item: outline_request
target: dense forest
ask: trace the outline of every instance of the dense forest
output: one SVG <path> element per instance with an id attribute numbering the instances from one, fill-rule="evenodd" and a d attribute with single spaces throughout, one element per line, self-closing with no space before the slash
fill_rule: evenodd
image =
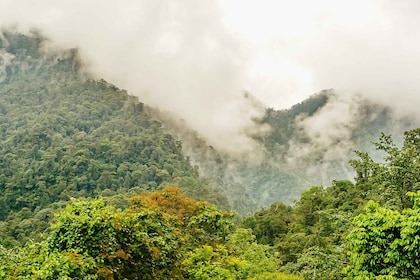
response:
<path id="1" fill-rule="evenodd" d="M 181 143 L 168 134 L 161 128 L 161 124 L 150 117 L 136 98 L 102 80 L 98 81 L 89 79 L 87 74 L 83 72 L 81 63 L 75 50 L 48 56 L 42 54 L 40 45 L 42 41 L 38 34 L 31 37 L 4 33 L 3 37 L 7 40 L 4 50 L 13 59 L 7 64 L 3 58 L 3 77 L 0 86 L 0 188 L 2 195 L 0 199 L 0 219 L 7 222 L 1 227 L 16 240 L 23 239 L 36 228 L 44 228 L 45 217 L 51 216 L 52 211 L 70 198 L 121 195 L 127 192 L 135 193 L 144 190 L 153 190 L 171 185 L 178 185 L 189 195 L 215 203 L 223 207 L 227 205 L 226 198 L 215 191 L 212 185 L 199 177 L 197 171 L 182 152 Z"/>
<path id="2" fill-rule="evenodd" d="M 25 35 L 3 30 L 0 40 L 0 279 L 272 279 L 419 279 L 420 197 L 420 128 L 413 127 L 395 138 L 380 132 L 391 125 L 389 109 L 366 103 L 359 111 L 369 117 L 353 131 L 355 155 L 345 167 L 355 175 L 350 181 L 340 163 L 333 161 L 327 163 L 329 177 L 335 176 L 328 187 L 311 183 L 311 179 L 303 178 L 306 166 L 320 160 L 318 151 L 301 159 L 302 171 L 284 163 L 291 140 L 310 141 L 299 129 L 295 119 L 316 114 L 336 95 L 332 90 L 324 91 L 287 110 L 267 109 L 265 117 L 254 121 L 271 125 L 270 134 L 256 138 L 268 151 L 261 163 L 251 165 L 216 150 L 192 131 L 184 129 L 181 134 L 178 121 L 167 119 L 123 90 L 103 80 L 94 79 L 83 64 L 76 49 L 45 52 L 46 39 L 36 32 Z"/>

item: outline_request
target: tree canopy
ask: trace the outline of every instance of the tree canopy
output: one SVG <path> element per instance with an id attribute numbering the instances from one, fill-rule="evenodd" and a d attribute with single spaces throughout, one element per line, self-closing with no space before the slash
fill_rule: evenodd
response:
<path id="1" fill-rule="evenodd" d="M 291 133 L 296 131 L 295 140 L 306 142 L 310 140 L 304 132 L 297 131 L 296 117 L 315 114 L 334 95 L 329 91 L 323 92 L 287 110 L 277 111 L 269 108 L 265 117 L 255 121 L 273 128 L 266 136 L 254 137 L 270 154 L 252 167 L 236 159 L 226 158 L 198 136 L 194 136 L 195 145 L 189 148 L 201 155 L 193 161 L 208 168 L 204 173 L 182 152 L 182 143 L 171 135 L 161 122 L 154 119 L 157 113 L 126 92 L 103 80 L 95 80 L 86 71 L 76 49 L 45 53 L 43 46 L 46 39 L 36 32 L 24 35 L 4 30 L 0 36 L 0 193 L 0 279 L 279 279 L 419 279 L 420 198 L 420 127 L 405 132 L 402 146 L 395 144 L 392 136 L 382 133 L 374 147 L 383 155 L 383 160 L 376 160 L 371 152 L 356 151 L 356 159 L 349 161 L 356 174 L 354 181 L 336 179 L 328 187 L 317 185 L 302 189 L 301 175 L 305 173 L 304 164 L 295 170 L 283 169 Z M 388 116 L 385 109 L 368 120 L 363 128 L 371 137 Z M 320 158 L 320 151 L 315 151 L 302 160 L 311 162 Z M 329 173 L 339 174 L 340 167 L 331 161 Z M 299 196 L 293 204 L 284 202 L 299 191 Z M 268 203 L 272 205 L 249 214 L 249 210 Z M 248 216 L 243 217 L 228 211 L 231 207 Z M 201 175 L 207 172 L 213 174 L 204 179 Z"/>
<path id="2" fill-rule="evenodd" d="M 259 242 L 273 246 L 279 253 L 279 257 L 283 262 L 282 270 L 300 275 L 306 279 L 390 279 L 417 279 L 419 276 L 417 271 L 419 250 L 418 243 L 420 236 L 418 229 L 419 214 L 420 146 L 420 128 L 405 132 L 404 144 L 398 149 L 390 136 L 382 134 L 375 146 L 384 153 L 384 161 L 375 162 L 367 153 L 356 151 L 358 158 L 350 161 L 356 172 L 355 183 L 348 181 L 333 181 L 333 185 L 327 188 L 316 186 L 302 192 L 300 199 L 291 207 L 278 202 L 269 208 L 258 211 L 242 220 L 242 226 L 252 229 Z"/>
<path id="3" fill-rule="evenodd" d="M 206 202 L 198 202 L 184 195 L 176 188 L 170 188 L 155 192 L 145 192 L 130 199 L 130 204 L 126 209 L 120 210 L 109 204 L 103 199 L 73 199 L 69 205 L 57 214 L 56 220 L 51 226 L 49 234 L 39 243 L 31 243 L 16 250 L 10 250 L 0 247 L 0 276 L 10 279 L 227 279 L 271 279 L 286 280 L 301 279 L 300 277 L 278 272 L 279 260 L 270 246 L 258 244 L 250 230 L 234 228 L 233 213 L 225 212 Z"/>
<path id="4" fill-rule="evenodd" d="M 162 124 L 151 117 L 146 106 L 126 92 L 102 80 L 94 80 L 86 73 L 76 50 L 62 50 L 45 53 L 42 47 L 45 39 L 37 33 L 23 35 L 4 31 L 0 41 L 0 48 L 13 58 L 9 61 L 5 61 L 3 77 L 0 81 L 0 191 L 2 195 L 0 199 L 0 244 L 8 245 L 26 241 L 28 237 L 35 238 L 35 234 L 44 231 L 53 212 L 67 203 L 71 198 L 121 195 L 138 193 L 142 190 L 156 190 L 172 185 L 180 187 L 188 194 L 198 199 L 204 199 L 225 208 L 229 207 L 226 197 L 210 181 L 200 178 L 198 171 L 182 151 L 182 144 L 163 129 Z"/>

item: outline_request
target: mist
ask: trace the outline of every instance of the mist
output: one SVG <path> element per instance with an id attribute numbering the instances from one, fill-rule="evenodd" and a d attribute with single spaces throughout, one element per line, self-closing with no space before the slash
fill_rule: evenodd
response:
<path id="1" fill-rule="evenodd" d="M 0 0 L 0 26 L 16 26 L 22 32 L 35 28 L 50 39 L 51 47 L 67 48 L 78 47 L 89 71 L 96 77 L 104 79 L 126 89 L 145 103 L 175 115 L 197 131 L 215 148 L 239 156 L 253 153 L 261 148 L 249 136 L 251 131 L 253 135 L 267 133 L 267 128 L 256 125 L 252 120 L 264 114 L 265 109 L 244 98 L 244 91 L 249 91 L 267 106 L 279 109 L 286 108 L 323 89 L 332 88 L 346 96 L 335 103 L 336 107 L 328 107 L 315 117 L 309 126 L 307 120 L 301 125 L 314 140 L 311 145 L 330 147 L 339 133 L 344 139 L 356 118 L 352 109 L 353 94 L 390 106 L 400 115 L 419 115 L 420 81 L 416 74 L 420 65 L 420 16 L 420 4 L 416 0 L 402 2 L 377 0 L 342 2 L 328 0 L 322 1 L 218 1 L 179 0 L 175 1 L 97 1 L 48 1 Z M 320 132 L 332 127 L 336 128 L 320 137 Z M 346 151 L 351 143 L 341 142 Z M 332 151 L 327 157 L 339 154 Z"/>

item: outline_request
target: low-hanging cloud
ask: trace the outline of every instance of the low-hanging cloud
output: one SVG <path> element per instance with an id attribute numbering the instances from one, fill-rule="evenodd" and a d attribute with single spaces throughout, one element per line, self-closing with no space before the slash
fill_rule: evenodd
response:
<path id="1" fill-rule="evenodd" d="M 346 96 L 332 95 L 328 103 L 323 107 L 317 113 L 310 117 L 303 115 L 295 121 L 297 128 L 297 135 L 289 143 L 290 147 L 288 157 L 292 160 L 299 158 L 307 159 L 317 155 L 323 157 L 318 160 L 324 162 L 329 162 L 339 160 L 347 157 L 354 149 L 355 145 L 352 134 L 355 129 L 359 126 L 364 116 L 360 114 L 360 103 L 364 101 L 358 96 Z M 310 139 L 312 141 L 301 141 L 302 138 Z"/>
<path id="2" fill-rule="evenodd" d="M 320 90 L 328 88 L 354 93 L 394 107 L 396 111 L 406 114 L 417 114 L 420 101 L 420 81 L 416 74 L 420 65 L 419 1 L 403 1 L 357 0 L 344 3 L 331 0 L 309 1 L 258 1 L 246 0 L 206 1 L 186 0 L 166 1 L 162 0 L 92 1 L 66 1 L 0 0 L 0 24 L 4 26 L 17 24 L 21 30 L 38 28 L 59 47 L 78 47 L 83 57 L 89 62 L 92 73 L 128 90 L 146 103 L 174 113 L 203 135 L 209 143 L 217 148 L 239 154 L 250 153 L 260 147 L 246 134 L 264 133 L 266 129 L 259 130 L 251 120 L 265 113 L 243 97 L 243 90 L 248 90 L 270 107 L 282 108 L 287 107 Z M 348 123 L 348 117 L 337 119 Z"/>
<path id="3" fill-rule="evenodd" d="M 420 25 L 420 2 L 413 0 L 404 1 L 378 0 L 358 0 L 345 2 L 330 0 L 309 1 L 303 0 L 292 1 L 248 0 L 226 0 L 226 10 L 233 15 L 226 18 L 227 24 L 254 46 L 264 52 L 255 52 L 255 60 L 265 65 L 258 71 L 261 77 L 260 82 L 268 91 L 259 93 L 278 106 L 284 105 L 284 99 L 300 98 L 323 89 L 334 88 L 339 93 L 343 91 L 360 94 L 377 102 L 398 107 L 401 112 L 418 113 L 417 105 L 420 101 L 420 81 L 417 74 L 420 63 L 420 33 L 417 29 Z"/>
<path id="4" fill-rule="evenodd" d="M 190 0 L 182 1 L 158 1 L 47 1 L 25 8 L 26 1 L 3 1 L 0 5 L 0 10 L 8 13 L 0 20 L 4 23 L 17 21 L 21 28 L 38 28 L 57 45 L 61 47 L 78 47 L 82 55 L 90 64 L 89 69 L 94 74 L 128 90 L 149 105 L 175 113 L 205 137 L 209 143 L 222 150 L 237 154 L 246 154 L 258 149 L 258 144 L 248 137 L 246 128 L 251 128 L 255 134 L 258 130 L 251 120 L 264 114 L 264 110 L 253 106 L 244 98 L 243 73 L 240 69 L 246 69 L 247 60 L 237 39 L 231 36 L 220 20 L 218 8 L 215 2 Z"/>

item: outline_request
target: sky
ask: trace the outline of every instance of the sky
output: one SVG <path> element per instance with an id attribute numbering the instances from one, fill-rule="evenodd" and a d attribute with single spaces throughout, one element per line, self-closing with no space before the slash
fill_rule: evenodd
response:
<path id="1" fill-rule="evenodd" d="M 208 1 L 186 0 L 128 0 L 124 1 L 106 0 L 42 0 L 0 0 L 0 26 L 17 26 L 19 30 L 39 29 L 50 39 L 53 46 L 63 48 L 78 47 L 92 74 L 127 90 L 146 103 L 172 113 L 185 120 L 214 146 L 242 153 L 249 153 L 256 149 L 255 144 L 246 134 L 250 131 L 263 134 L 267 128 L 255 127 L 251 119 L 263 115 L 263 108 L 257 108 L 243 97 L 243 92 L 248 91 L 266 106 L 278 109 L 287 108 L 324 89 L 332 88 L 344 95 L 357 94 L 384 104 L 391 105 L 402 114 L 418 114 L 420 101 L 420 80 L 418 76 L 420 65 L 420 1 L 362 0 L 343 1 L 331 0 L 230 0 Z"/>
<path id="2" fill-rule="evenodd" d="M 228 0 L 221 2 L 226 16 L 224 20 L 228 27 L 248 42 L 255 52 L 254 61 L 251 72 L 267 83 L 267 88 L 260 89 L 261 84 L 255 84 L 255 89 L 267 103 L 277 107 L 286 107 L 308 95 L 323 89 L 334 88 L 338 91 L 357 93 L 388 102 L 396 102 L 401 106 L 406 107 L 420 96 L 420 81 L 417 74 L 420 64 L 420 1 L 359 0 L 353 1 L 267 1 L 244 1 Z M 410 109 L 417 110 L 417 104 Z"/>

